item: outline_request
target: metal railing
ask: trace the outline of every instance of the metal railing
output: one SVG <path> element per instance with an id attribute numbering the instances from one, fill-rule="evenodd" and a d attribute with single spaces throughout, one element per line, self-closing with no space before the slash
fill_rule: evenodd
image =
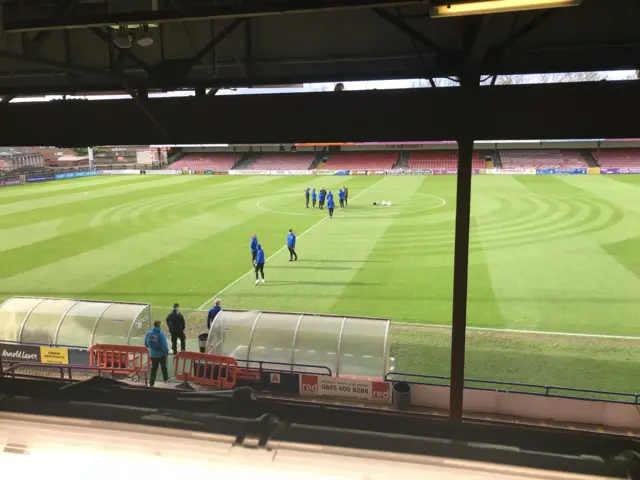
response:
<path id="1" fill-rule="evenodd" d="M 311 374 L 325 376 L 332 376 L 333 374 L 332 370 L 327 366 L 323 366 L 306 364 L 299 364 L 283 362 L 256 360 L 252 360 L 236 359 L 237 362 L 240 369 L 251 370 L 262 372 L 284 373 L 303 374 Z M 265 368 L 264 365 L 275 365 L 287 367 L 287 369 Z M 315 369 L 322 373 L 314 371 L 306 371 L 298 370 L 295 368 L 304 368 Z M 248 366 L 251 364 L 256 364 L 259 366 Z"/>
<path id="2" fill-rule="evenodd" d="M 618 392 L 585 389 L 515 382 L 475 379 L 465 378 L 465 388 L 471 389 L 497 392 L 512 393 L 592 401 L 601 401 L 613 403 L 640 404 L 640 393 Z M 413 384 L 433 386 L 450 386 L 450 377 L 446 376 L 415 374 L 399 372 L 389 372 L 383 377 L 386 382 L 403 382 Z M 562 391 L 594 395 L 594 397 L 587 396 L 565 395 L 558 393 Z M 478 384 L 484 386 L 474 386 L 469 384 Z M 603 398 L 606 396 L 615 398 Z M 494 385 L 493 389 L 490 385 Z"/>
<path id="3" fill-rule="evenodd" d="M 87 365 L 57 364 L 44 364 L 36 362 L 8 363 L 0 359 L 0 377 L 28 379 L 44 379 L 42 378 L 57 379 L 67 381 L 82 381 L 100 375 L 111 373 L 98 367 L 94 367 Z"/>
<path id="4" fill-rule="evenodd" d="M 24 342 L 8 340 L 1 340 L 0 343 L 3 344 L 19 345 L 24 346 L 34 346 L 53 347 L 57 347 L 70 348 L 84 351 L 88 351 L 88 348 L 84 346 L 70 345 L 63 344 L 57 343 L 46 343 L 27 341 L 29 342 Z"/>

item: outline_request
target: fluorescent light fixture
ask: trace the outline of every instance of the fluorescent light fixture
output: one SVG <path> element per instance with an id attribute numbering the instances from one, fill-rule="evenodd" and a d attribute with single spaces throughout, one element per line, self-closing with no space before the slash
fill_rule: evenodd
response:
<path id="1" fill-rule="evenodd" d="M 465 0 L 461 1 L 452 1 L 445 3 L 440 2 L 431 6 L 430 13 L 431 17 L 446 17 L 500 13 L 518 11 L 565 7 L 577 6 L 581 4 L 583 0 L 482 0 L 468 1 Z"/>

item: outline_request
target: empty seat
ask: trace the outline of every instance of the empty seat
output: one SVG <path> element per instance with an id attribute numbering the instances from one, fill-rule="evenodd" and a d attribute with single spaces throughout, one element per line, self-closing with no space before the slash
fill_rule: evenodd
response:
<path id="1" fill-rule="evenodd" d="M 412 151 L 409 158 L 408 165 L 411 170 L 437 170 L 441 169 L 452 170 L 457 170 L 458 162 L 458 151 L 454 150 L 445 150 L 441 151 L 431 150 L 423 150 L 419 151 Z M 482 169 L 486 167 L 486 161 L 479 158 L 478 153 L 474 150 L 472 160 L 472 169 Z"/>
<path id="2" fill-rule="evenodd" d="M 188 154 L 180 160 L 172 164 L 167 168 L 174 169 L 178 169 L 186 168 L 192 170 L 215 170 L 222 171 L 231 169 L 237 161 L 242 158 L 242 154 L 236 153 L 191 153 Z"/>
<path id="3" fill-rule="evenodd" d="M 636 148 L 630 149 L 608 149 L 597 151 L 593 151 L 591 152 L 593 156 L 603 168 L 640 168 L 640 149 Z"/>
<path id="4" fill-rule="evenodd" d="M 324 168 L 328 170 L 387 170 L 391 169 L 398 159 L 399 151 L 381 151 L 379 152 L 342 152 L 334 154 L 331 157 L 326 163 Z"/>

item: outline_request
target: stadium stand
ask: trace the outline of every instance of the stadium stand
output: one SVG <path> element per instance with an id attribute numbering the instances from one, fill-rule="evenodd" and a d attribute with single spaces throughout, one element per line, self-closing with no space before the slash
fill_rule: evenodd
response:
<path id="1" fill-rule="evenodd" d="M 240 160 L 243 154 L 239 153 L 234 154 L 232 153 L 191 153 L 172 164 L 167 168 L 179 170 L 179 169 L 186 168 L 193 170 L 228 170 L 232 168 L 236 162 Z"/>
<path id="2" fill-rule="evenodd" d="M 315 157 L 313 152 L 305 152 L 303 153 L 263 153 L 252 163 L 244 168 L 248 170 L 308 170 L 313 162 Z"/>
<path id="3" fill-rule="evenodd" d="M 394 164 L 398 161 L 399 155 L 399 151 L 380 151 L 378 152 L 342 152 L 334 154 L 325 164 L 323 168 L 330 170 L 367 170 L 371 169 L 378 170 L 387 170 L 392 168 Z"/>
<path id="4" fill-rule="evenodd" d="M 438 169 L 457 169 L 458 157 L 458 152 L 454 150 L 446 150 L 444 151 L 415 151 L 411 152 L 408 164 L 409 168 L 413 170 Z M 478 151 L 473 152 L 472 169 L 482 169 L 486 168 L 486 164 L 485 160 L 479 158 Z"/>
<path id="5" fill-rule="evenodd" d="M 502 164 L 504 169 L 515 168 L 586 168 L 589 166 L 581 155 L 579 151 L 567 150 L 500 150 Z"/>
<path id="6" fill-rule="evenodd" d="M 608 168 L 619 168 L 640 167 L 640 149 L 612 149 L 596 151 L 591 152 L 594 157 L 599 163 L 601 167 Z"/>

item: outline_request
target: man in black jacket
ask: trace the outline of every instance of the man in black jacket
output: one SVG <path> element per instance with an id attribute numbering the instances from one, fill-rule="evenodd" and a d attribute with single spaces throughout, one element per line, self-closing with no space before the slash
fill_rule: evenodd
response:
<path id="1" fill-rule="evenodd" d="M 169 314 L 166 319 L 167 326 L 171 337 L 172 350 L 173 354 L 177 354 L 177 340 L 180 339 L 181 345 L 181 351 L 185 351 L 185 342 L 186 344 L 185 330 L 186 326 L 184 317 L 179 311 L 179 304 L 175 303 L 172 310 Z"/>

